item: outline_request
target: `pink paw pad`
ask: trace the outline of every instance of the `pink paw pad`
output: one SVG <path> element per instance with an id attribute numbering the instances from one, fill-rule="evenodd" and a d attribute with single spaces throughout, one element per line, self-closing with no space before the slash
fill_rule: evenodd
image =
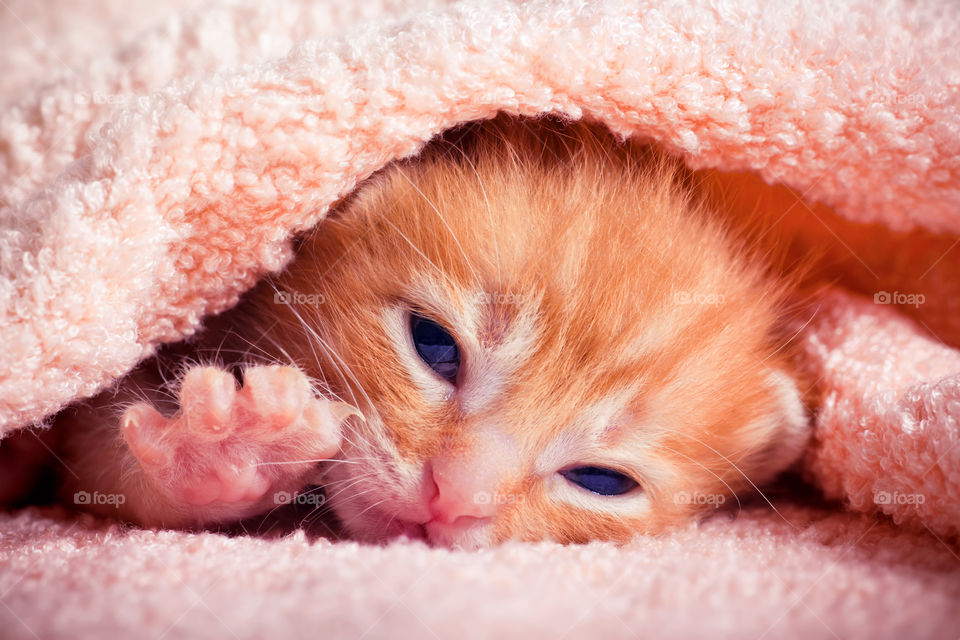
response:
<path id="1" fill-rule="evenodd" d="M 334 456 L 340 447 L 340 424 L 351 415 L 361 416 L 355 408 L 344 403 L 317 398 L 306 376 L 295 367 L 263 366 L 246 369 L 244 385 L 240 390 L 230 372 L 213 367 L 194 367 L 183 376 L 180 392 L 180 412 L 171 418 L 165 417 L 149 404 L 141 403 L 129 407 L 122 417 L 122 433 L 129 448 L 150 480 L 172 499 L 196 507 L 213 504 L 251 505 L 261 500 L 272 488 L 292 485 L 315 465 L 315 460 Z"/>

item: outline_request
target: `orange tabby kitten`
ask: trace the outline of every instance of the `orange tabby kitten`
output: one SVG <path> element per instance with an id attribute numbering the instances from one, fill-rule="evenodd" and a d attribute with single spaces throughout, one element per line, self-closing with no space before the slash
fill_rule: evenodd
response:
<path id="1" fill-rule="evenodd" d="M 324 486 L 333 511 L 356 539 L 381 540 L 406 534 L 438 545 L 476 548 L 512 539 L 581 542 L 662 530 L 773 477 L 796 459 L 808 436 L 807 419 L 780 335 L 786 284 L 771 276 L 762 259 L 732 238 L 679 163 L 635 142 L 621 143 L 600 126 L 500 117 L 450 134 L 413 159 L 392 164 L 369 180 L 301 242 L 294 264 L 275 280 L 261 283 L 236 310 L 215 319 L 185 361 L 169 355 L 131 375 L 114 393 L 64 415 L 75 501 L 149 525 L 189 526 L 231 521 L 270 510 L 313 483 Z"/>

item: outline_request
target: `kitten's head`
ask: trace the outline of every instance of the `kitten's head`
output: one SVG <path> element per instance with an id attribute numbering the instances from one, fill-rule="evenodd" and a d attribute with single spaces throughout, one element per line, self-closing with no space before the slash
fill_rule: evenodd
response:
<path id="1" fill-rule="evenodd" d="M 374 541 L 405 533 L 440 545 L 478 547 L 509 539 L 624 540 L 636 532 L 655 532 L 772 477 L 795 459 L 806 438 L 806 416 L 777 338 L 779 294 L 755 259 L 735 245 L 691 193 L 690 177 L 676 163 L 640 145 L 620 142 L 598 127 L 499 118 L 429 147 L 419 158 L 394 164 L 371 179 L 303 243 L 297 260 L 278 287 L 300 294 L 274 310 L 292 339 L 299 364 L 365 413 L 366 423 L 350 423 L 340 462 L 331 464 L 325 479 L 329 501 L 352 535 Z"/>

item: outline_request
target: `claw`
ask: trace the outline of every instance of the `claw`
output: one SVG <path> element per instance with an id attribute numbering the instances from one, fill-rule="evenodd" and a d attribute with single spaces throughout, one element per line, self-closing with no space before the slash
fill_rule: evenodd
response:
<path id="1" fill-rule="evenodd" d="M 339 422 L 342 423 L 352 416 L 358 417 L 361 421 L 366 422 L 365 418 L 361 411 L 356 407 L 348 403 L 336 401 L 331 401 L 328 406 L 331 415 Z"/>
<path id="2" fill-rule="evenodd" d="M 121 423 L 122 433 L 131 450 L 142 464 L 155 468 L 167 467 L 171 462 L 170 456 L 158 442 L 158 437 L 167 421 L 156 409 L 145 403 L 139 403 L 128 408 L 124 414 Z"/>

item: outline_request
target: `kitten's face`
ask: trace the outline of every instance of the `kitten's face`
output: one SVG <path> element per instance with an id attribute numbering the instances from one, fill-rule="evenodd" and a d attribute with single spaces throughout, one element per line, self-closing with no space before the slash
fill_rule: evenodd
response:
<path id="1" fill-rule="evenodd" d="M 620 147 L 598 129 L 501 123 L 484 127 L 466 153 L 435 151 L 384 171 L 306 240 L 294 265 L 276 287 L 294 294 L 290 305 L 264 303 L 265 314 L 282 320 L 273 335 L 306 370 L 363 411 L 367 422 L 351 421 L 339 463 L 330 464 L 324 479 L 330 503 L 351 533 L 361 539 L 378 540 L 405 534 L 448 546 L 479 547 L 510 539 L 576 541 L 626 538 L 637 532 L 655 532 L 767 479 L 794 459 L 806 436 L 805 415 L 774 338 L 776 297 L 756 267 L 739 258 L 722 233 L 681 196 L 673 166 L 635 146 Z"/>

